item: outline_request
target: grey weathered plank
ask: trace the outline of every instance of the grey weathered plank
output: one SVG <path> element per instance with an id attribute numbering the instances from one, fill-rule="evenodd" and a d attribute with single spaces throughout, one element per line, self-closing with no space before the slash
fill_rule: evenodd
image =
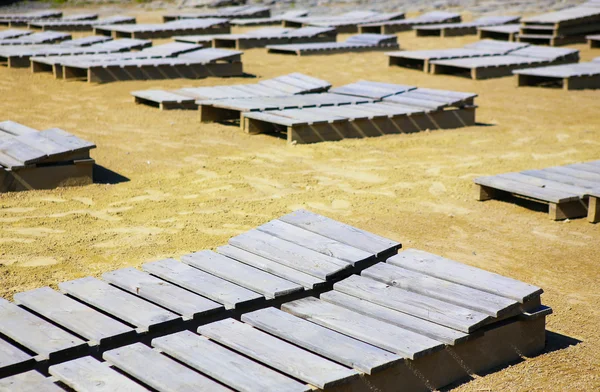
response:
<path id="1" fill-rule="evenodd" d="M 167 259 L 144 264 L 142 267 L 145 271 L 193 292 L 201 295 L 223 305 L 228 309 L 236 308 L 258 302 L 259 301 L 264 301 L 264 297 L 259 294 L 197 269 L 172 259 Z"/>
<path id="2" fill-rule="evenodd" d="M 582 170 L 570 167 L 552 167 L 544 169 L 544 171 L 549 171 L 571 176 L 577 178 L 596 182 L 600 185 L 600 174 L 592 172 Z"/>
<path id="3" fill-rule="evenodd" d="M 60 283 L 59 287 L 61 291 L 72 296 L 113 316 L 137 327 L 140 332 L 152 330 L 171 326 L 182 321 L 181 317 L 171 312 L 119 289 L 95 278 L 91 277 L 87 277 L 81 279 Z"/>
<path id="4" fill-rule="evenodd" d="M 582 163 L 578 164 L 574 164 L 568 165 L 565 167 L 569 168 L 587 172 L 591 172 L 593 173 L 600 174 L 600 167 L 596 165 L 585 163 Z M 600 182 L 599 185 L 600 187 Z"/>
<path id="5" fill-rule="evenodd" d="M 589 190 L 589 188 L 585 188 L 563 183 L 546 179 L 536 177 L 519 173 L 507 173 L 503 174 L 497 175 L 498 177 L 505 178 L 515 181 L 523 182 L 532 185 L 546 188 L 555 189 L 568 192 L 577 194 L 581 196 L 585 195 Z M 600 189 L 600 184 L 598 184 L 598 188 Z"/>
<path id="6" fill-rule="evenodd" d="M 305 229 L 354 247 L 358 248 L 376 255 L 393 253 L 401 248 L 401 244 L 396 242 L 334 220 L 305 210 L 298 210 L 278 219 L 282 221 Z"/>
<path id="7" fill-rule="evenodd" d="M 292 225 L 279 220 L 273 220 L 256 228 L 257 229 L 279 238 L 332 257 L 346 261 L 353 265 L 373 258 L 373 254 L 340 242 L 312 232 L 297 226 Z"/>
<path id="8" fill-rule="evenodd" d="M 19 374 L 9 377 L 0 380 L 0 392 L 64 392 L 64 390 L 58 386 L 50 379 L 35 371 L 31 371 Z"/>
<path id="9" fill-rule="evenodd" d="M 48 287 L 36 289 L 15 294 L 14 299 L 15 303 L 22 305 L 84 338 L 95 344 L 103 344 L 112 340 L 120 340 L 133 339 L 136 334 L 132 328 L 109 317 L 91 308 Z"/>
<path id="10" fill-rule="evenodd" d="M 110 367 L 108 364 L 101 362 L 91 357 L 84 357 L 52 366 L 48 369 L 50 374 L 72 389 L 79 392 L 143 392 L 148 390 Z"/>
<path id="11" fill-rule="evenodd" d="M 516 280 L 451 260 L 423 251 L 415 249 L 409 249 L 387 260 L 388 263 L 414 271 L 423 273 L 435 277 L 497 295 L 516 300 L 522 303 L 534 297 L 539 297 L 543 291 L 541 288 Z"/>
<path id="12" fill-rule="evenodd" d="M 281 239 L 257 230 L 252 230 L 230 239 L 229 244 L 270 259 L 321 279 L 327 280 L 351 267 L 349 263 L 311 250 Z"/>
<path id="13" fill-rule="evenodd" d="M 493 317 L 502 317 L 519 309 L 519 303 L 515 300 L 481 291 L 459 284 L 447 281 L 386 263 L 379 263 L 361 272 L 362 276 L 396 287 L 437 299 L 480 312 Z"/>
<path id="14" fill-rule="evenodd" d="M 209 250 L 207 250 L 185 255 L 181 257 L 182 262 L 224 279 L 262 294 L 268 298 L 275 298 L 287 295 L 304 290 L 302 286 L 232 259 Z"/>
<path id="15" fill-rule="evenodd" d="M 60 145 L 67 150 L 74 151 L 86 150 L 88 149 L 95 148 L 95 144 L 82 139 L 61 129 L 57 128 L 52 128 L 43 130 L 39 133 L 44 137 Z"/>
<path id="16" fill-rule="evenodd" d="M 197 318 L 212 314 L 223 309 L 223 306 L 215 302 L 205 298 L 153 276 L 133 268 L 126 268 L 102 274 L 102 277 L 105 281 L 157 304 L 183 316 L 187 318 Z"/>
<path id="17" fill-rule="evenodd" d="M 223 392 L 231 390 L 173 360 L 140 343 L 131 345 L 108 351 L 103 354 L 103 359 L 124 372 L 147 385 L 162 392 Z"/>
<path id="18" fill-rule="evenodd" d="M 374 303 L 394 309 L 433 322 L 464 332 L 469 333 L 475 330 L 489 320 L 488 315 L 419 294 L 398 288 L 360 276 L 354 275 L 334 285 L 335 290 L 351 295 L 368 300 Z"/>
<path id="19" fill-rule="evenodd" d="M 311 297 L 307 298 L 283 304 L 281 309 L 296 316 L 307 320 L 370 344 L 395 353 L 409 359 L 414 359 L 422 357 L 444 348 L 444 344 L 440 342 L 419 334 L 361 314 L 333 304 Z"/>
<path id="20" fill-rule="evenodd" d="M 0 340 L 0 378 L 12 369 L 23 367 L 27 367 L 32 368 L 35 363 L 35 361 L 32 356 L 22 351 L 18 348 L 1 339 Z"/>
<path id="21" fill-rule="evenodd" d="M 599 184 L 596 182 L 578 178 L 572 176 L 545 170 L 526 170 L 521 172 L 521 174 L 562 183 L 576 186 L 586 188 L 596 188 Z"/>
<path id="22" fill-rule="evenodd" d="M 272 392 L 286 391 L 295 392 L 307 392 L 312 389 L 308 386 L 296 381 L 224 347 L 204 337 L 188 331 L 183 331 L 175 334 L 153 339 L 152 346 L 181 362 L 240 392 L 253 392 L 257 391 Z"/>
<path id="23" fill-rule="evenodd" d="M 45 359 L 53 359 L 63 354 L 81 351 L 84 352 L 88 346 L 84 341 L 72 335 L 10 302 L 0 298 L 0 333 L 8 337 L 19 344 L 34 352 Z"/>
<path id="24" fill-rule="evenodd" d="M 450 345 L 454 345 L 463 341 L 469 339 L 469 335 L 414 316 L 385 307 L 360 298 L 349 295 L 336 291 L 330 291 L 320 295 L 321 300 L 340 306 L 353 311 L 397 326 L 402 328 Z"/>
<path id="25" fill-rule="evenodd" d="M 279 338 L 287 341 L 329 359 L 353 368 L 364 373 L 371 374 L 391 366 L 402 359 L 398 356 L 342 334 L 274 308 L 267 308 L 242 315 L 242 321 Z"/>
<path id="26" fill-rule="evenodd" d="M 312 289 L 324 285 L 325 281 L 287 266 L 263 257 L 236 247 L 229 245 L 225 245 L 216 249 L 219 253 L 236 260 L 285 279 L 299 284 L 308 289 Z"/>
<path id="27" fill-rule="evenodd" d="M 479 177 L 474 180 L 476 184 L 482 185 L 514 194 L 530 197 L 535 199 L 552 203 L 559 203 L 573 201 L 580 199 L 578 195 L 567 192 L 554 189 L 542 188 L 524 183 L 503 178 L 496 176 L 489 176 L 487 177 Z"/>
<path id="28" fill-rule="evenodd" d="M 233 319 L 227 319 L 198 327 L 198 332 L 221 344 L 231 348 L 247 356 L 294 377 L 323 389 L 347 382 L 357 377 L 358 373 L 322 358 L 253 328 L 249 325 L 237 321 Z"/>
<path id="29" fill-rule="evenodd" d="M 34 129 L 13 121 L 7 121 L 0 122 L 0 130 L 4 131 L 15 136 L 30 134 L 36 134 L 38 131 Z"/>

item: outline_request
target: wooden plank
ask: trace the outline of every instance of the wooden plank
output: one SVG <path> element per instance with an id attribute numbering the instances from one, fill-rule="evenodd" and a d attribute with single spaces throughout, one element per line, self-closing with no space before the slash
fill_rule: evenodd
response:
<path id="1" fill-rule="evenodd" d="M 14 299 L 15 303 L 26 307 L 82 337 L 90 341 L 90 343 L 102 345 L 111 341 L 123 341 L 134 338 L 136 334 L 134 330 L 128 326 L 119 322 L 48 287 L 36 289 L 15 294 Z"/>
<path id="2" fill-rule="evenodd" d="M 469 339 L 469 335 L 414 316 L 385 307 L 360 298 L 349 295 L 336 291 L 330 291 L 320 295 L 321 300 L 334 304 L 364 315 L 370 317 L 395 325 L 402 328 L 450 345 L 454 345 Z"/>
<path id="3" fill-rule="evenodd" d="M 507 173 L 498 175 L 499 177 L 521 182 L 540 187 L 554 189 L 558 190 L 572 193 L 577 194 L 582 197 L 591 189 L 576 186 L 554 181 L 518 173 Z M 600 189 L 600 183 L 597 188 Z"/>
<path id="4" fill-rule="evenodd" d="M 262 231 L 271 235 L 329 256 L 345 261 L 354 265 L 374 258 L 373 254 L 315 233 L 279 220 L 274 220 L 257 227 L 257 230 Z"/>
<path id="5" fill-rule="evenodd" d="M 167 259 L 149 263 L 142 265 L 143 270 L 179 286 L 203 296 L 223 305 L 228 309 L 238 308 L 256 303 L 260 301 L 264 301 L 264 297 L 259 294 L 184 264 L 172 259 Z"/>
<path id="6" fill-rule="evenodd" d="M 572 176 L 545 170 L 526 170 L 521 172 L 521 174 L 562 183 L 580 187 L 592 189 L 598 187 L 598 182 L 577 178 Z"/>
<path id="7" fill-rule="evenodd" d="M 523 303 L 535 297 L 539 297 L 543 292 L 541 288 L 487 271 L 451 260 L 423 251 L 415 249 L 409 249 L 387 260 L 388 263 L 414 271 L 423 273 L 434 277 L 459 284 L 493 294 L 516 300 L 521 303 Z"/>
<path id="8" fill-rule="evenodd" d="M 396 253 L 397 250 L 401 248 L 401 244 L 397 242 L 365 231 L 320 215 L 301 209 L 279 218 L 279 220 L 335 240 L 340 242 L 371 253 L 377 256 L 384 254 Z"/>
<path id="9" fill-rule="evenodd" d="M 162 328 L 166 328 L 179 323 L 183 320 L 176 314 L 166 310 L 97 279 L 92 277 L 87 277 L 76 280 L 60 283 L 59 287 L 61 291 L 111 315 L 128 323 L 138 327 L 138 331 L 143 332 Z"/>
<path id="10" fill-rule="evenodd" d="M 19 374 L 9 377 L 0 380 L 0 392 L 64 392 L 64 390 L 58 386 L 50 379 L 35 371 L 31 371 Z"/>
<path id="11" fill-rule="evenodd" d="M 103 359 L 107 361 L 124 372 L 154 389 L 164 392 L 223 392 L 231 390 L 175 361 L 140 343 L 131 345 L 108 351 L 103 354 Z"/>
<path id="12" fill-rule="evenodd" d="M 520 306 L 516 300 L 510 299 L 437 278 L 418 272 L 413 271 L 385 263 L 379 263 L 360 272 L 362 276 L 405 290 L 420 294 L 469 309 L 477 311 L 493 317 L 503 317 L 518 310 Z"/>
<path id="13" fill-rule="evenodd" d="M 553 167 L 544 169 L 543 170 L 557 173 L 574 177 L 580 179 L 596 182 L 600 185 L 600 174 L 568 167 Z"/>
<path id="14" fill-rule="evenodd" d="M 231 258 L 254 267 L 285 279 L 291 282 L 294 282 L 308 289 L 313 289 L 324 285 L 325 281 L 310 275 L 258 255 L 230 245 L 226 245 L 221 247 L 217 248 L 217 252 Z"/>
<path id="15" fill-rule="evenodd" d="M 46 138 L 62 146 L 66 149 L 72 151 L 79 151 L 94 148 L 96 147 L 95 144 L 82 139 L 61 129 L 57 128 L 53 128 L 49 129 L 43 130 L 39 133 Z"/>
<path id="16" fill-rule="evenodd" d="M 12 374 L 23 369 L 31 369 L 35 364 L 34 358 L 11 344 L 1 339 L 0 340 L 0 379 L 8 374 Z"/>
<path id="17" fill-rule="evenodd" d="M 166 354 L 194 369 L 240 392 L 253 392 L 257 391 L 272 392 L 286 391 L 293 392 L 307 392 L 313 390 L 309 386 L 287 377 L 271 369 L 213 342 L 207 338 L 188 331 L 183 331 L 175 334 L 153 339 L 152 346 L 159 349 Z"/>
<path id="18" fill-rule="evenodd" d="M 52 366 L 49 369 L 49 373 L 63 383 L 74 390 L 80 392 L 116 392 L 120 391 L 125 392 L 143 392 L 148 390 L 110 367 L 108 364 L 101 362 L 91 357 L 84 357 Z"/>
<path id="19" fill-rule="evenodd" d="M 582 163 L 578 164 L 571 164 L 564 167 L 582 171 L 596 173 L 596 174 L 600 174 L 600 166 L 595 165 L 586 163 Z M 599 187 L 600 185 L 600 180 L 599 182 Z"/>
<path id="20" fill-rule="evenodd" d="M 198 332 L 217 342 L 280 371 L 303 381 L 324 389 L 348 382 L 358 377 L 358 373 L 303 350 L 297 347 L 251 327 L 251 326 L 232 319 L 228 319 L 198 327 Z"/>
<path id="21" fill-rule="evenodd" d="M 328 280 L 350 268 L 351 264 L 341 260 L 333 258 L 270 235 L 257 230 L 252 230 L 245 233 L 229 239 L 229 244 L 267 258 L 321 279 Z"/>
<path id="22" fill-rule="evenodd" d="M 37 134 L 38 130 L 28 127 L 13 121 L 4 121 L 0 123 L 0 130 L 1 130 L 14 136 L 17 136 L 29 134 Z"/>
<path id="23" fill-rule="evenodd" d="M 399 356 L 313 323 L 274 308 L 268 308 L 242 315 L 242 321 L 272 335 L 329 359 L 368 374 L 380 371 L 393 365 L 402 360 Z"/>
<path id="24" fill-rule="evenodd" d="M 199 318 L 210 315 L 223 309 L 222 305 L 153 276 L 133 268 L 124 268 L 103 274 L 102 278 L 106 281 L 120 288 L 190 319 L 195 318 Z"/>
<path id="25" fill-rule="evenodd" d="M 440 342 L 419 334 L 361 314 L 333 304 L 322 301 L 312 297 L 283 304 L 281 310 L 346 335 L 399 355 L 405 358 L 414 359 L 426 356 L 444 348 L 444 344 Z"/>
<path id="26" fill-rule="evenodd" d="M 0 332 L 17 343 L 39 355 L 43 359 L 48 359 L 53 360 L 61 356 L 68 355 L 79 352 L 85 352 L 88 348 L 87 344 L 82 340 L 72 335 L 44 320 L 28 312 L 14 304 L 4 299 L 0 298 Z"/>
<path id="27" fill-rule="evenodd" d="M 533 186 L 523 183 L 502 178 L 495 176 L 489 176 L 487 177 L 479 177 L 474 180 L 476 184 L 485 186 L 514 194 L 530 197 L 539 200 L 551 203 L 562 203 L 581 199 L 578 195 L 567 192 Z"/>
<path id="28" fill-rule="evenodd" d="M 232 259 L 209 250 L 206 250 L 186 255 L 181 257 L 182 262 L 236 284 L 262 294 L 266 297 L 271 299 L 295 293 L 305 289 L 301 286 L 276 276 Z"/>
<path id="29" fill-rule="evenodd" d="M 490 317 L 482 313 L 432 298 L 395 287 L 360 276 L 354 275 L 333 285 L 335 290 L 364 299 L 383 306 L 406 313 L 451 328 L 468 333 L 472 332 L 488 321 Z"/>

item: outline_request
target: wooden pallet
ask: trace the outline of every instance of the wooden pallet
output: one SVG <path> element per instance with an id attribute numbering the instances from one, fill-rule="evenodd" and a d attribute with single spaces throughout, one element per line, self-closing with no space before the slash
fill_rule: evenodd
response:
<path id="1" fill-rule="evenodd" d="M 315 55 L 360 52 L 377 51 L 386 51 L 400 48 L 395 35 L 365 34 L 359 34 L 348 38 L 345 42 L 314 43 L 275 45 L 267 45 L 268 53 L 292 54 L 300 56 L 303 55 Z"/>
<path id="2" fill-rule="evenodd" d="M 169 22 L 162 24 L 117 24 L 94 26 L 94 34 L 99 35 L 107 35 L 116 38 L 134 38 L 145 39 L 168 38 L 180 35 L 209 34 L 226 34 L 230 32 L 230 26 L 227 19 L 216 19 L 186 20 L 180 20 Z"/>
<path id="3" fill-rule="evenodd" d="M 400 32 L 412 30 L 412 26 L 445 23 L 456 23 L 461 22 L 461 18 L 460 14 L 442 11 L 431 11 L 423 14 L 417 17 L 413 18 L 390 21 L 377 22 L 361 24 L 358 27 L 358 32 L 362 34 L 366 33 L 383 34 L 394 34 Z"/>
<path id="4" fill-rule="evenodd" d="M 478 27 L 478 35 L 479 39 L 490 39 L 507 41 L 512 42 L 516 42 L 520 29 L 520 24 L 505 24 L 507 25 L 492 26 Z"/>
<path id="5" fill-rule="evenodd" d="M 600 32 L 600 8 L 591 6 L 582 5 L 540 15 L 524 18 L 522 22 L 518 38 L 519 42 L 525 42 L 555 46 L 584 42 L 586 34 Z"/>
<path id="6" fill-rule="evenodd" d="M 134 17 L 116 15 L 100 19 L 92 19 L 82 20 L 78 19 L 72 20 L 38 20 L 29 22 L 27 27 L 32 28 L 40 29 L 43 31 L 51 30 L 52 31 L 93 31 L 94 26 L 104 25 L 127 24 L 136 24 L 136 18 Z"/>
<path id="7" fill-rule="evenodd" d="M 405 16 L 403 12 L 389 13 L 380 13 L 372 11 L 362 11 L 356 10 L 333 16 L 313 16 L 293 18 L 283 18 L 282 27 L 304 27 L 311 26 L 335 28 L 338 33 L 358 33 L 360 24 L 373 23 L 397 20 L 402 20 Z"/>
<path id="8" fill-rule="evenodd" d="M 455 23 L 433 24 L 419 25 L 413 26 L 417 37 L 430 36 L 449 37 L 456 36 L 473 35 L 478 33 L 478 28 L 485 26 L 490 26 L 503 25 L 518 22 L 521 17 L 497 16 L 489 16 L 485 17 L 482 17 L 472 22 Z"/>
<path id="9" fill-rule="evenodd" d="M 290 18 L 294 18 L 307 16 L 309 12 L 304 10 L 295 10 L 291 11 L 288 11 L 281 14 L 270 17 L 256 18 L 247 18 L 231 19 L 230 22 L 231 25 L 240 26 L 261 26 L 282 25 L 283 19 Z"/>
<path id="10" fill-rule="evenodd" d="M 220 8 L 213 12 L 196 13 L 168 14 L 163 16 L 163 22 L 165 23 L 176 20 L 189 19 L 225 18 L 229 19 L 238 18 L 236 19 L 245 18 L 269 18 L 271 15 L 270 7 L 243 5 L 241 6 L 235 6 Z"/>
<path id="11" fill-rule="evenodd" d="M 592 62 L 542 67 L 514 71 L 517 86 L 558 86 L 565 90 L 600 89 L 600 62 L 592 61 Z"/>
<path id="12" fill-rule="evenodd" d="M 521 198 L 548 205 L 550 218 L 554 220 L 561 220 L 587 216 L 589 222 L 596 223 L 600 221 L 600 161 L 576 164 L 539 170 L 528 170 L 517 173 L 510 173 L 486 177 L 480 177 L 475 180 L 477 191 L 477 199 L 481 201 L 493 199 L 504 199 L 509 196 Z"/>
<path id="13" fill-rule="evenodd" d="M 45 32 L 41 32 L 8 39 L 0 40 L 0 46 L 19 45 L 32 45 L 49 44 L 56 43 L 68 40 L 72 38 L 71 34 L 64 33 L 60 32 L 47 31 Z"/>

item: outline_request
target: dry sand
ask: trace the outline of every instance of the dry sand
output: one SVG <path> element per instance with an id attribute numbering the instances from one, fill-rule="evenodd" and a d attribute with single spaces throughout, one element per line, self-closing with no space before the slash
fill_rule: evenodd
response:
<path id="1" fill-rule="evenodd" d="M 222 245 L 232 236 L 300 207 L 317 212 L 402 242 L 406 248 L 415 247 L 544 287 L 543 301 L 555 310 L 548 320 L 548 353 L 458 386 L 459 391 L 504 390 L 587 390 L 600 389 L 600 227 L 581 219 L 564 222 L 549 221 L 547 214 L 500 201 L 475 202 L 472 179 L 477 176 L 600 159 L 600 91 L 568 92 L 538 88 L 515 88 L 512 77 L 477 82 L 457 77 L 435 76 L 401 68 L 389 68 L 383 53 L 301 57 L 266 55 L 263 49 L 253 49 L 243 55 L 246 72 L 264 79 L 297 70 L 339 85 L 363 79 L 479 93 L 478 126 L 461 129 L 307 145 L 290 146 L 282 139 L 266 135 L 249 136 L 233 126 L 199 123 L 196 111 L 164 111 L 134 104 L 130 90 L 255 82 L 246 78 L 128 82 L 101 85 L 53 80 L 49 74 L 31 74 L 28 70 L 0 68 L 0 119 L 11 119 L 39 129 L 58 126 L 98 144 L 92 154 L 98 164 L 128 178 L 129 182 L 0 195 L 0 296 L 11 299 L 14 293 L 115 269 Z M 398 35 L 403 49 L 455 47 L 477 40 L 473 37 L 416 39 L 411 32 Z M 577 45 L 584 61 L 600 55 L 600 51 Z M 158 13 L 143 16 L 140 21 L 158 21 Z"/>

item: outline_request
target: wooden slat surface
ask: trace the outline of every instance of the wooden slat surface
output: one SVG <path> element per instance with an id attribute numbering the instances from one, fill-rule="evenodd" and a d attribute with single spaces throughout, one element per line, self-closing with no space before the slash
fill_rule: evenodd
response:
<path id="1" fill-rule="evenodd" d="M 91 308 L 48 287 L 41 288 L 15 294 L 14 299 L 15 303 L 22 305 L 84 338 L 95 344 L 101 344 L 111 340 L 133 339 L 136 333 L 132 328 L 109 317 Z"/>
<path id="2" fill-rule="evenodd" d="M 107 283 L 91 277 L 88 277 L 80 279 L 61 283 L 59 285 L 60 290 L 78 299 L 137 327 L 141 331 L 151 330 L 163 327 L 168 327 L 181 321 L 181 317 L 169 311 L 121 290 Z"/>
<path id="3" fill-rule="evenodd" d="M 209 250 L 207 250 L 185 255 L 181 257 L 182 262 L 231 282 L 247 288 L 251 290 L 262 294 L 267 298 L 274 298 L 287 295 L 304 290 L 302 286 L 232 259 Z"/>
<path id="4" fill-rule="evenodd" d="M 400 357 L 378 348 L 290 314 L 274 308 L 267 308 L 242 315 L 242 321 L 279 338 L 334 361 L 368 374 L 382 370 L 400 361 Z"/>
<path id="5" fill-rule="evenodd" d="M 231 390 L 179 363 L 140 343 L 131 345 L 108 351 L 103 354 L 103 358 L 112 365 L 145 384 L 162 392 L 223 392 Z"/>
<path id="6" fill-rule="evenodd" d="M 361 314 L 333 304 L 310 297 L 283 304 L 281 309 L 286 312 L 349 336 L 397 354 L 405 358 L 414 359 L 422 357 L 444 348 L 443 343 L 413 332 Z"/>
<path id="7" fill-rule="evenodd" d="M 307 392 L 312 389 L 306 385 L 285 376 L 214 342 L 205 337 L 195 334 L 189 331 L 183 331 L 175 334 L 153 339 L 152 345 L 168 355 L 210 377 L 240 392 L 277 392 L 281 391 L 298 392 Z"/>
<path id="8" fill-rule="evenodd" d="M 272 367 L 284 373 L 321 388 L 327 388 L 350 381 L 358 376 L 356 372 L 315 355 L 233 319 L 228 319 L 198 327 L 198 332 L 205 336 L 260 362 Z"/>
<path id="9" fill-rule="evenodd" d="M 35 371 L 31 371 L 19 374 L 9 377 L 0 380 L 0 392 L 64 392 L 64 390 L 51 381 L 52 380 Z"/>
<path id="10" fill-rule="evenodd" d="M 490 176 L 488 177 L 479 177 L 474 180 L 476 184 L 477 184 L 500 190 L 514 194 L 530 197 L 542 201 L 553 203 L 560 203 L 577 200 L 581 199 L 578 195 L 563 191 L 552 189 L 543 188 L 495 176 Z"/>
<path id="11" fill-rule="evenodd" d="M 21 366 L 27 366 L 28 364 L 32 367 L 35 362 L 32 356 L 24 352 L 18 348 L 0 338 L 0 378 L 2 378 L 6 371 L 10 370 L 9 369 Z"/>
<path id="12" fill-rule="evenodd" d="M 493 294 L 516 300 L 522 303 L 542 294 L 543 290 L 540 288 L 523 282 L 451 260 L 423 251 L 415 249 L 410 249 L 400 253 L 397 255 L 388 259 L 387 263 L 418 272 L 451 282 L 458 283 L 473 288 Z"/>
<path id="13" fill-rule="evenodd" d="M 144 264 L 142 267 L 145 271 L 184 288 L 201 295 L 223 305 L 229 309 L 251 304 L 265 299 L 259 294 L 202 271 L 179 262 L 173 259 L 166 259 L 158 261 Z"/>
<path id="14" fill-rule="evenodd" d="M 334 285 L 335 290 L 367 300 L 435 323 L 467 333 L 472 332 L 489 320 L 488 315 L 419 294 L 398 288 L 360 276 L 354 275 Z"/>
<path id="15" fill-rule="evenodd" d="M 150 301 L 188 318 L 197 318 L 212 314 L 223 309 L 223 306 L 213 301 L 198 295 L 153 276 L 133 268 L 124 268 L 103 274 L 102 278 L 106 281 L 120 288 Z"/>
<path id="16" fill-rule="evenodd" d="M 48 369 L 50 374 L 69 387 L 78 392 L 143 392 L 148 390 L 110 367 L 108 364 L 101 362 L 91 357 L 84 357 L 52 366 Z"/>

